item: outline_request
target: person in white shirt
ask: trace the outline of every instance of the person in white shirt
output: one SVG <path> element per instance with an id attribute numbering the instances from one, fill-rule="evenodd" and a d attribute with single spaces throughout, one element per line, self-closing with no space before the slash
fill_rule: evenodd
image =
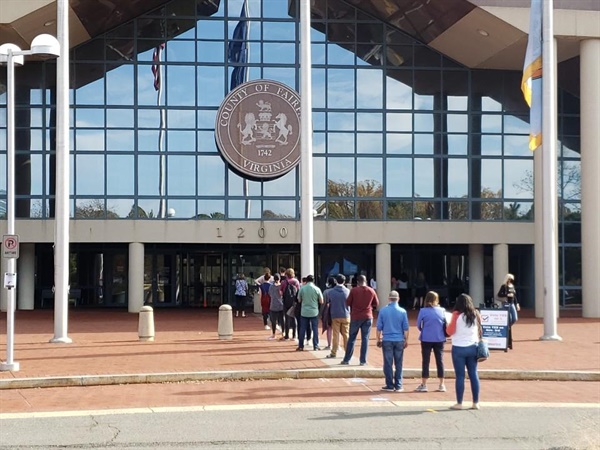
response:
<path id="1" fill-rule="evenodd" d="M 481 334 L 481 329 L 479 313 L 475 308 L 472 300 L 470 296 L 466 294 L 461 294 L 457 298 L 450 324 L 447 328 L 448 333 L 452 339 L 452 358 L 455 374 L 455 386 L 457 403 L 450 408 L 453 409 L 463 409 L 462 405 L 465 385 L 465 367 L 466 367 L 469 377 L 473 401 L 471 409 L 479 409 L 479 400 L 480 384 L 477 369 L 477 347 Z"/>
<path id="2" fill-rule="evenodd" d="M 265 275 L 269 273 L 269 277 L 267 277 L 267 279 L 270 278 L 271 277 L 271 273 L 270 268 L 266 267 L 264 267 L 263 275 L 262 275 L 256 279 L 254 281 L 255 284 L 260 285 L 266 281 L 265 279 Z"/>
<path id="3" fill-rule="evenodd" d="M 376 290 L 377 288 L 377 284 L 376 280 L 372 277 L 371 277 L 369 282 L 369 286 L 373 289 Z"/>

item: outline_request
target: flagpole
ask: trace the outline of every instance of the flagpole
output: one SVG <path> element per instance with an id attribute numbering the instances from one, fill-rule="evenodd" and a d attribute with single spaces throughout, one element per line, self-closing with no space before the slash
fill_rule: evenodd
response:
<path id="1" fill-rule="evenodd" d="M 300 175 L 301 197 L 301 276 L 314 275 L 314 248 L 313 217 L 313 186 L 312 113 L 311 43 L 310 32 L 311 27 L 310 0 L 300 0 L 300 48 L 301 58 L 300 67 L 301 89 L 301 162 Z"/>
<path id="2" fill-rule="evenodd" d="M 56 115 L 57 119 L 56 132 L 56 191 L 54 264 L 55 268 L 54 281 L 54 336 L 49 342 L 56 343 L 72 343 L 72 339 L 68 337 L 68 312 L 69 278 L 69 207 L 70 171 L 69 140 L 70 136 L 69 107 L 69 63 L 70 59 L 69 20 L 69 5 L 67 0 L 58 0 L 57 5 L 57 34 L 61 49 L 61 54 L 57 61 L 57 80 L 56 84 L 57 96 Z"/>
<path id="3" fill-rule="evenodd" d="M 557 157 L 556 142 L 557 138 L 556 63 L 553 17 L 553 0 L 543 0 L 542 30 L 542 97 L 543 113 L 542 120 L 542 164 L 543 226 L 543 251 L 544 319 L 544 335 L 539 339 L 544 340 L 562 340 L 557 333 L 558 291 L 558 250 L 557 227 Z"/>
<path id="4" fill-rule="evenodd" d="M 244 40 L 246 44 L 244 51 L 246 52 L 246 64 L 244 69 L 245 73 L 244 76 L 244 80 L 246 83 L 249 79 L 249 68 L 248 64 L 250 60 L 250 52 L 249 41 L 250 29 L 251 23 L 246 20 L 246 24 L 244 36 Z M 245 206 L 245 218 L 248 219 L 250 218 L 251 208 L 251 201 L 249 198 L 249 180 L 246 178 L 244 178 L 243 183 L 243 194 L 246 199 Z M 248 2 L 245 0 L 243 5 L 245 18 L 247 19 L 249 16 Z"/>
<path id="5" fill-rule="evenodd" d="M 160 120 L 158 140 L 159 166 L 159 194 L 160 200 L 158 216 L 160 219 L 165 218 L 167 214 L 166 207 L 166 157 L 164 149 L 166 118 L 166 109 L 162 106 L 163 80 L 164 71 L 161 60 L 163 49 L 163 43 L 155 49 L 157 57 L 155 62 L 158 73 L 157 107 L 159 108 Z"/>

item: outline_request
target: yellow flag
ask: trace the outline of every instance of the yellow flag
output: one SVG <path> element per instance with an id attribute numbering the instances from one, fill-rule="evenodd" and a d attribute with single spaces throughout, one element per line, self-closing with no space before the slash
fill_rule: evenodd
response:
<path id="1" fill-rule="evenodd" d="M 530 108 L 530 126 L 529 149 L 533 151 L 541 145 L 542 141 L 542 19 L 543 9 L 542 0 L 532 0 L 530 11 L 530 26 L 528 42 L 524 65 L 523 75 L 521 88 L 526 101 Z"/>

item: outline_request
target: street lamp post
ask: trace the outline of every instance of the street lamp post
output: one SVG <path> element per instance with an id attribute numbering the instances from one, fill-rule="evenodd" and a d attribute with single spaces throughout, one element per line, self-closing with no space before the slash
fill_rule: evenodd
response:
<path id="1" fill-rule="evenodd" d="M 41 55 L 60 56 L 60 46 L 56 38 L 48 34 L 41 34 L 33 39 L 30 50 L 21 50 L 17 45 L 8 43 L 0 45 L 0 63 L 7 65 L 7 87 L 6 91 L 7 97 L 6 103 L 7 119 L 7 205 L 6 211 L 7 217 L 7 235 L 15 235 L 15 105 L 14 94 L 15 90 L 14 79 L 14 71 L 15 65 L 24 65 L 24 56 L 33 55 Z M 6 361 L 0 364 L 0 371 L 19 371 L 19 363 L 14 361 L 14 314 L 16 307 L 16 281 L 13 287 L 7 288 L 7 330 Z M 9 258 L 7 262 L 7 273 L 16 275 L 16 258 Z"/>

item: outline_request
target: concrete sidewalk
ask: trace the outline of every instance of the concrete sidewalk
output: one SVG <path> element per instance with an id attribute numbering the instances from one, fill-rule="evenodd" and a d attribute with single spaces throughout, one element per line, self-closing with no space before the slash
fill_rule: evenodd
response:
<path id="1" fill-rule="evenodd" d="M 72 344 L 52 344 L 48 342 L 53 336 L 53 311 L 17 311 L 15 317 L 15 343 L 14 360 L 20 363 L 20 372 L 0 372 L 0 389 L 141 383 L 231 379 L 332 378 L 382 378 L 382 354 L 375 344 L 373 331 L 368 356 L 368 366 L 358 367 L 356 362 L 348 366 L 339 366 L 340 359 L 326 360 L 327 351 L 295 351 L 296 343 L 268 340 L 271 331 L 264 330 L 260 316 L 234 319 L 234 340 L 220 341 L 217 335 L 217 310 L 168 310 L 156 309 L 155 314 L 156 342 L 139 342 L 137 333 L 139 316 L 122 311 L 100 310 L 70 310 L 69 315 L 69 337 L 74 340 Z M 526 310 L 517 325 L 513 328 L 514 350 L 493 352 L 489 360 L 479 366 L 480 378 L 489 379 L 600 381 L 600 319 L 559 318 L 558 330 L 563 342 L 545 342 L 538 339 L 543 333 L 542 319 L 529 318 Z M 411 335 L 404 359 L 404 378 L 420 378 L 421 355 L 415 323 L 416 313 L 410 311 Z M 6 314 L 0 316 L 0 358 L 6 358 Z M 450 351 L 449 342 L 444 353 L 448 375 L 452 378 Z M 325 334 L 319 334 L 321 348 L 327 344 Z M 436 371 L 432 361 L 432 377 Z M 355 357 L 360 350 L 357 342 Z"/>

